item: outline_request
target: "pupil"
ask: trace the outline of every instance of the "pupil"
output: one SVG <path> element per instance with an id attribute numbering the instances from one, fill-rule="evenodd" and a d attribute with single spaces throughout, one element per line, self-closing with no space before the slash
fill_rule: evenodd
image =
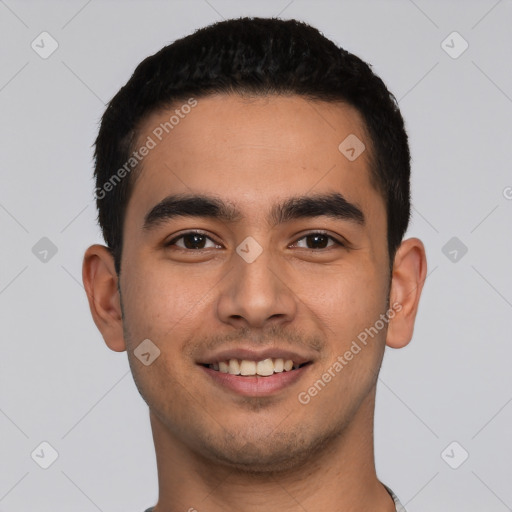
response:
<path id="1" fill-rule="evenodd" d="M 199 243 L 199 245 L 202 241 L 197 239 L 204 239 L 204 236 L 200 234 L 191 234 L 186 236 L 185 235 L 184 241 L 185 239 L 185 245 L 187 249 L 199 249 L 202 247 L 197 247 L 195 244 Z M 191 238 L 194 241 L 190 242 Z"/>
<path id="2" fill-rule="evenodd" d="M 309 235 L 308 237 L 309 239 L 313 239 L 315 240 L 314 244 L 317 244 L 319 239 L 323 239 L 324 242 L 327 241 L 327 237 L 325 235 L 319 234 L 317 235 Z M 322 247 L 320 248 L 325 248 L 325 243 L 320 243 L 320 244 Z M 315 247 L 313 248 L 317 248 L 319 247 Z"/>

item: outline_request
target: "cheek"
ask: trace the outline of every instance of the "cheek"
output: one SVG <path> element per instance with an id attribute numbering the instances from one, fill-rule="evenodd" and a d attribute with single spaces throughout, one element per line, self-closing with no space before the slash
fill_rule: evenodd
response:
<path id="1" fill-rule="evenodd" d="M 344 339 L 348 336 L 354 336 L 362 329 L 373 323 L 378 319 L 380 314 L 385 312 L 387 297 L 387 285 L 382 273 L 372 266 L 360 267 L 354 266 L 346 270 L 341 269 L 335 274 L 314 280 L 315 288 L 311 290 L 304 288 L 301 297 L 328 325 L 330 329 L 329 334 Z"/>
<path id="2" fill-rule="evenodd" d="M 343 417 L 354 412 L 357 406 L 367 395 L 374 384 L 381 363 L 385 345 L 386 324 L 380 320 L 382 314 L 386 314 L 387 290 L 386 282 L 381 273 L 367 269 L 344 273 L 331 282 L 328 289 L 322 296 L 322 319 L 328 328 L 325 332 L 329 340 L 327 347 L 328 355 L 321 363 L 318 373 L 312 381 L 308 393 L 318 394 L 318 405 L 320 411 L 323 407 L 335 416 Z M 324 390 L 322 382 L 317 386 L 318 379 L 326 384 Z"/>
<path id="3" fill-rule="evenodd" d="M 172 269 L 163 262 L 159 262 L 154 260 L 145 262 L 141 261 L 127 266 L 125 275 L 130 277 L 122 281 L 122 289 L 123 307 L 125 315 L 124 321 L 134 342 L 147 338 L 163 342 L 171 338 L 183 340 L 187 337 L 187 332 L 192 333 L 200 323 L 204 310 L 212 300 L 211 292 L 212 285 L 202 276 L 194 276 L 190 271 L 179 268 Z"/>

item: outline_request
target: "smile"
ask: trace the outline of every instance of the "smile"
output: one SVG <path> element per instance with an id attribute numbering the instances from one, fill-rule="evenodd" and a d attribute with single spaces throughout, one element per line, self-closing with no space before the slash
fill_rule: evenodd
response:
<path id="1" fill-rule="evenodd" d="M 268 358 L 263 360 L 257 361 L 242 359 L 243 360 L 233 359 L 202 365 L 208 368 L 226 374 L 245 376 L 260 376 L 267 377 L 276 373 L 280 373 L 295 370 L 310 363 L 294 363 L 292 359 L 274 358 Z"/>
<path id="2" fill-rule="evenodd" d="M 254 397 L 270 396 L 284 390 L 302 378 L 312 366 L 312 361 L 294 365 L 293 360 L 286 360 L 279 358 L 273 359 L 268 358 L 260 361 L 232 359 L 216 363 L 204 364 L 199 365 L 216 386 L 243 396 Z"/>

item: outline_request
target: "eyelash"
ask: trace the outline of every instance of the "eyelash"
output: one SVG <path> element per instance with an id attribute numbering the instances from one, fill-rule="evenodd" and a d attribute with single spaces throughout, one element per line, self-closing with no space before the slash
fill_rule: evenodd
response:
<path id="1" fill-rule="evenodd" d="M 179 240 L 189 235 L 199 235 L 203 236 L 214 243 L 220 245 L 214 240 L 205 233 L 200 231 L 189 231 L 184 233 L 183 233 L 165 244 L 165 247 L 170 247 L 176 243 Z M 322 235 L 333 241 L 337 245 L 341 247 L 346 247 L 346 245 L 332 236 L 322 231 L 312 231 L 301 236 L 295 243 L 313 235 Z M 179 250 L 186 252 L 192 252 L 205 250 L 207 249 L 190 249 L 178 247 L 178 251 Z M 330 246 L 320 249 L 313 249 L 305 248 L 308 250 L 317 252 L 324 251 L 334 246 Z"/>

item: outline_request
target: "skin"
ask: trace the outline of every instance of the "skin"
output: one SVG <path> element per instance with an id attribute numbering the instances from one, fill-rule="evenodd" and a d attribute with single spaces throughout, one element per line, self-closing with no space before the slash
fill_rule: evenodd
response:
<path id="1" fill-rule="evenodd" d="M 127 352 L 135 382 L 149 409 L 159 476 L 159 497 L 155 511 L 288 511 L 395 511 L 394 503 L 375 474 L 373 431 L 376 382 L 385 347 L 401 348 L 410 342 L 426 269 L 425 250 L 420 240 L 413 238 L 403 241 L 394 259 L 392 277 L 389 272 L 385 202 L 369 180 L 369 142 L 359 113 L 348 105 L 305 100 L 297 96 L 246 99 L 236 95 L 217 95 L 198 99 L 198 104 L 145 158 L 127 207 L 120 278 L 116 275 L 113 259 L 105 246 L 93 245 L 84 253 L 83 278 L 93 318 L 109 349 Z M 218 386 L 196 362 L 207 349 L 233 348 L 241 339 L 257 348 L 272 346 L 299 349 L 314 359 L 300 380 L 269 397 L 244 397 Z M 213 194 L 237 206 L 243 216 L 233 223 L 207 218 L 179 217 L 160 224 L 150 232 L 142 229 L 145 214 L 170 193 Z M 290 196 L 337 192 L 364 211 L 365 225 L 324 216 L 294 220 L 270 227 L 266 222 L 270 207 Z M 307 391 L 366 328 L 372 326 L 386 310 L 389 301 L 401 305 L 400 311 L 306 406 L 297 400 L 298 392 Z M 349 134 L 355 134 L 368 148 L 352 163 L 337 148 Z M 162 353 L 150 366 L 143 365 L 133 354 L 138 345 L 149 337 Z M 256 239 L 263 251 L 256 260 L 248 264 L 235 250 L 248 235 Z M 199 249 L 184 249 L 184 238 L 169 246 L 163 245 L 191 229 L 200 229 L 211 239 L 200 239 Z M 169 119 L 170 112 L 156 112 L 146 119 L 138 139 L 143 142 L 156 126 Z M 316 242 L 305 236 L 320 230 L 347 245 L 338 247 L 330 238 Z"/>

